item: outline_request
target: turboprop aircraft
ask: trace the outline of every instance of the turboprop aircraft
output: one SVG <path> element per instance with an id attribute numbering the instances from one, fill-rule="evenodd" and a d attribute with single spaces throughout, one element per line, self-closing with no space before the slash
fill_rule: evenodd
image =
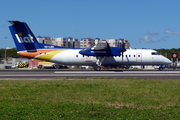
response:
<path id="1" fill-rule="evenodd" d="M 75 49 L 64 47 L 46 44 L 39 43 L 34 35 L 28 26 L 25 22 L 13 21 L 9 21 L 12 25 L 9 27 L 17 49 L 19 55 L 32 59 L 37 59 L 51 62 L 64 65 L 74 65 L 79 66 L 83 65 L 94 66 L 94 70 L 98 70 L 97 71 L 101 70 L 101 66 L 110 66 L 131 65 L 164 65 L 171 64 L 171 61 L 165 57 L 159 54 L 157 51 L 148 49 L 125 49 L 125 43 L 123 43 L 121 47 L 110 47 L 107 41 L 102 41 L 100 42 L 96 45 L 90 48 L 83 48 Z M 160 70 L 162 70 L 162 67 L 159 67 Z"/>

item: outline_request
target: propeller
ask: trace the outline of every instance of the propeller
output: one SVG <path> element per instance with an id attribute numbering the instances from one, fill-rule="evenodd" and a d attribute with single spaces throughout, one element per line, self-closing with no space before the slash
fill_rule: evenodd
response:
<path id="1" fill-rule="evenodd" d="M 123 63 L 123 58 L 124 54 L 123 54 L 126 50 L 125 46 L 126 44 L 124 38 L 121 46 L 122 52 L 121 50 L 122 56 L 122 61 Z"/>

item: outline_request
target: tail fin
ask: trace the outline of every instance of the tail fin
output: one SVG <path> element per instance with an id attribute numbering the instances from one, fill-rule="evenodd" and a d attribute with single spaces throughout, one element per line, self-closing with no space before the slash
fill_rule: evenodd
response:
<path id="1" fill-rule="evenodd" d="M 13 21 L 8 21 L 13 25 L 9 27 L 10 30 L 15 43 L 18 51 L 25 51 L 23 50 L 32 51 L 36 51 L 36 48 L 37 50 L 40 46 L 38 42 L 32 32 L 28 26 L 25 22 Z"/>

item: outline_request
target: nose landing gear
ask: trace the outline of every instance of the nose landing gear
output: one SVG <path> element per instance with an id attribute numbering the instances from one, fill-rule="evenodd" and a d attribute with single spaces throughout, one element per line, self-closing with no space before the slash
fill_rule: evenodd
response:
<path id="1" fill-rule="evenodd" d="M 96 61 L 97 66 L 94 67 L 95 72 L 96 71 L 100 71 L 101 70 L 101 66 L 105 58 L 106 57 L 97 57 L 97 63 Z"/>
<path id="2" fill-rule="evenodd" d="M 160 64 L 159 69 L 161 72 L 164 68 L 165 70 L 165 65 L 161 65 Z"/>
<path id="3" fill-rule="evenodd" d="M 163 67 L 159 67 L 159 70 L 162 71 L 163 69 Z"/>

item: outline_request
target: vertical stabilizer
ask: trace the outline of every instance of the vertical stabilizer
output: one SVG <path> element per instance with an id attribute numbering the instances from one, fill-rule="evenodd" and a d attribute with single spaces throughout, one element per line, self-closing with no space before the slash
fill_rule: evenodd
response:
<path id="1" fill-rule="evenodd" d="M 28 26 L 25 22 L 13 21 L 8 21 L 13 25 L 9 27 L 10 30 L 15 43 L 18 51 L 26 51 L 24 50 L 31 51 L 36 51 L 36 49 L 38 49 L 40 47 L 38 42 Z"/>

